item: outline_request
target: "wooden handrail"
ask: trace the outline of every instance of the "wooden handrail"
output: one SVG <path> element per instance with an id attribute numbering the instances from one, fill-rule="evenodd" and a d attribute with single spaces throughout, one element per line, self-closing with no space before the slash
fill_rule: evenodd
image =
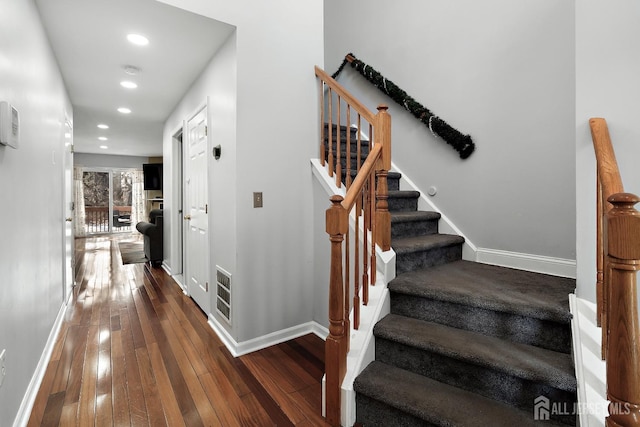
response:
<path id="1" fill-rule="evenodd" d="M 613 194 L 624 192 L 622 181 L 618 167 L 607 125 L 606 120 L 602 118 L 591 118 L 589 121 L 593 140 L 599 175 L 603 189 L 603 194 L 605 201 Z"/>
<path id="2" fill-rule="evenodd" d="M 374 114 L 323 70 L 315 66 L 315 73 L 321 82 L 320 93 L 320 158 L 330 177 L 335 176 L 337 187 L 346 186 L 345 196 L 335 195 L 331 197 L 331 206 L 326 212 L 326 231 L 330 235 L 331 249 L 331 261 L 329 287 L 329 332 L 325 345 L 325 370 L 326 376 L 325 399 L 327 422 L 335 426 L 341 425 L 341 388 L 346 372 L 346 362 L 350 344 L 349 340 L 351 328 L 358 329 L 360 321 L 360 305 L 368 304 L 368 287 L 376 282 L 376 244 L 383 250 L 389 250 L 391 231 L 387 199 L 388 195 L 387 177 L 391 164 L 391 119 L 384 104 L 378 107 L 378 113 Z M 350 214 L 354 220 L 354 241 L 350 240 Z M 350 179 L 353 170 L 357 171 L 355 179 Z M 352 109 L 357 117 L 352 124 Z M 363 141 L 363 134 L 369 137 L 369 141 Z M 346 171 L 343 178 L 343 160 Z M 368 149 L 366 159 L 361 158 Z M 353 287 L 353 300 L 350 294 Z"/>
<path id="3" fill-rule="evenodd" d="M 353 181 L 347 193 L 341 203 L 342 207 L 349 212 L 354 206 L 358 197 L 362 191 L 369 178 L 369 175 L 374 172 L 374 168 L 382 152 L 382 147 L 378 144 L 370 153 L 355 179 Z"/>
<path id="4" fill-rule="evenodd" d="M 633 206 L 640 201 L 640 197 L 624 192 L 619 170 L 605 119 L 593 118 L 589 120 L 597 163 L 597 239 L 597 316 L 602 329 L 602 355 L 606 362 L 607 398 L 610 402 L 609 415 L 606 420 L 607 427 L 640 427 L 640 330 L 637 297 L 637 273 L 640 269 L 640 213 Z"/>
<path id="5" fill-rule="evenodd" d="M 596 286 L 597 314 L 597 324 L 602 327 L 602 359 L 606 357 L 608 330 L 607 323 L 608 319 L 607 312 L 603 309 L 606 305 L 608 296 L 605 266 L 604 229 L 604 215 L 611 210 L 612 205 L 606 202 L 611 195 L 625 191 L 622 182 L 607 125 L 606 120 L 602 118 L 591 118 L 589 121 L 596 159 L 597 184 L 597 216 L 596 231 L 597 235 L 596 246 L 597 277 Z"/>
<path id="6" fill-rule="evenodd" d="M 596 158 L 597 180 L 597 241 L 596 247 L 597 273 L 596 291 L 597 307 L 597 324 L 602 327 L 602 358 L 605 358 L 607 339 L 607 317 L 604 308 L 608 294 L 605 290 L 605 256 L 603 236 L 604 236 L 603 225 L 604 214 L 612 208 L 611 204 L 605 202 L 612 194 L 624 192 L 622 182 L 607 125 L 606 120 L 602 118 L 591 118 L 589 121 Z"/>
<path id="7" fill-rule="evenodd" d="M 319 67 L 315 66 L 315 75 L 330 86 L 332 90 L 336 92 L 346 103 L 354 108 L 368 123 L 373 123 L 375 116 L 370 110 L 349 92 L 327 73 Z"/>

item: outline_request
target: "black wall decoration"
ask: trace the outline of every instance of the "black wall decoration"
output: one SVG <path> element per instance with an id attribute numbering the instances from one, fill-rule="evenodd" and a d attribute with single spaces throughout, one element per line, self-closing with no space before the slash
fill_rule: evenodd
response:
<path id="1" fill-rule="evenodd" d="M 465 135 L 453 128 L 446 122 L 418 102 L 390 80 L 387 79 L 372 67 L 359 60 L 352 53 L 348 53 L 343 62 L 338 69 L 332 76 L 335 80 L 347 63 L 381 91 L 390 97 L 409 112 L 426 126 L 427 126 L 434 136 L 439 137 L 458 151 L 461 159 L 465 159 L 469 157 L 475 149 L 475 145 L 469 135 Z"/>

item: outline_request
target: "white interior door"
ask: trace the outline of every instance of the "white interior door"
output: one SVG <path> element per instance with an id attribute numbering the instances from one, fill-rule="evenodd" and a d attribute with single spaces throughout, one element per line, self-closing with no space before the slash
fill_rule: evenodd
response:
<path id="1" fill-rule="evenodd" d="M 187 123 L 187 134 L 185 164 L 185 202 L 186 220 L 188 224 L 186 235 L 186 279 L 188 291 L 191 296 L 205 313 L 210 313 L 209 277 L 209 264 L 208 260 L 209 250 L 208 215 L 207 154 L 208 150 L 207 137 L 207 111 L 206 106 Z"/>
<path id="2" fill-rule="evenodd" d="M 75 204 L 73 198 L 73 154 L 72 131 L 71 124 L 66 121 L 64 133 L 65 145 L 63 153 L 63 218 L 65 219 L 63 229 L 64 236 L 63 241 L 64 248 L 63 299 L 66 303 L 68 301 L 75 283 L 74 270 L 74 229 L 73 224 Z"/>

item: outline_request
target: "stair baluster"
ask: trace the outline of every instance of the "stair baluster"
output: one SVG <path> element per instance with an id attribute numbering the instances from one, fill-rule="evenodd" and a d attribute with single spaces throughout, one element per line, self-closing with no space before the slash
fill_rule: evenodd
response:
<path id="1" fill-rule="evenodd" d="M 341 98 L 339 94 L 337 96 L 337 112 L 336 116 L 337 124 L 336 128 L 338 133 L 336 147 L 336 185 L 339 189 L 342 183 L 342 179 L 341 144 L 340 142 L 341 134 Z M 347 131 L 347 136 L 349 133 Z"/>
<path id="2" fill-rule="evenodd" d="M 327 120 L 325 117 L 325 97 L 324 84 L 321 80 L 319 83 L 319 94 L 320 126 L 320 154 L 321 152 L 320 161 L 322 166 L 326 166 L 326 161 L 324 153 L 328 151 L 325 142 L 328 141 L 330 146 L 332 139 L 325 134 L 325 120 Z"/>
<path id="3" fill-rule="evenodd" d="M 333 118 L 332 109 L 333 99 L 332 90 L 329 86 L 328 93 L 329 96 L 328 105 L 328 155 L 327 159 L 329 168 L 329 175 L 333 178 L 335 167 L 334 157 L 333 150 Z M 338 134 L 336 137 L 336 141 L 339 141 L 340 135 L 340 131 L 338 128 Z M 325 153 L 322 153 L 323 158 Z"/>

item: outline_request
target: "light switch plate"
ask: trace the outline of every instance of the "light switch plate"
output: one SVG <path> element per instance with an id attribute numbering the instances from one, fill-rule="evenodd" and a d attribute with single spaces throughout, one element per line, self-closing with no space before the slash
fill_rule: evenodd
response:
<path id="1" fill-rule="evenodd" d="M 263 206 L 263 196 L 262 192 L 254 192 L 253 195 L 253 207 L 256 208 L 262 208 Z"/>

